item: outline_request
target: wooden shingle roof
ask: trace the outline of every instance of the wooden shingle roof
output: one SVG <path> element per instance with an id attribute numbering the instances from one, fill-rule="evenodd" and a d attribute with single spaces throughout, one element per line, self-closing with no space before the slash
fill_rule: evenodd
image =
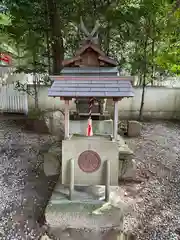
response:
<path id="1" fill-rule="evenodd" d="M 79 97 L 100 97 L 104 98 L 123 97 L 133 97 L 134 95 L 133 89 L 131 84 L 132 78 L 128 77 L 108 76 L 109 77 L 101 76 L 94 76 L 90 77 L 84 76 L 75 76 L 77 77 L 69 76 L 53 76 L 55 77 L 51 77 L 51 78 L 54 82 L 48 92 L 48 96 L 53 97 L 70 97 L 74 98 Z"/>

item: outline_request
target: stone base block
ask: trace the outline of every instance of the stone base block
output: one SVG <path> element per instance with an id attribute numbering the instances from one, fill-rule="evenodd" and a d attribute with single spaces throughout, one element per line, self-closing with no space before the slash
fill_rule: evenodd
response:
<path id="1" fill-rule="evenodd" d="M 142 127 L 142 124 L 136 121 L 129 121 L 128 124 L 128 136 L 131 137 L 136 137 L 140 136 Z"/>
<path id="2" fill-rule="evenodd" d="M 57 175 L 60 173 L 60 162 L 55 155 L 54 155 L 50 153 L 45 153 L 44 156 L 44 172 L 46 176 L 50 176 Z"/>
<path id="3" fill-rule="evenodd" d="M 133 152 L 128 146 L 125 142 L 125 141 L 119 134 L 117 140 L 119 151 L 119 160 L 131 160 L 133 158 L 134 154 Z"/>
<path id="4" fill-rule="evenodd" d="M 136 178 L 136 164 L 134 159 L 133 161 L 134 154 L 132 150 L 130 149 L 129 149 L 128 145 L 127 145 L 122 137 L 118 135 L 118 139 L 117 139 L 119 151 L 119 179 L 124 180 L 132 180 Z"/>
<path id="5" fill-rule="evenodd" d="M 136 180 L 136 163 L 134 159 L 130 160 L 128 160 L 120 161 L 119 168 L 119 179 L 122 180 L 127 181 L 131 181 Z"/>
<path id="6" fill-rule="evenodd" d="M 81 189 L 79 185 L 77 189 L 75 188 L 73 201 L 69 201 L 67 197 L 68 193 L 68 189 L 64 187 L 59 185 L 57 189 L 57 186 L 50 200 L 45 212 L 46 221 L 50 228 L 52 233 L 58 238 L 63 229 L 67 229 L 68 228 L 80 231 L 86 231 L 90 232 L 93 231 L 97 232 L 114 230 L 122 231 L 123 227 L 123 217 L 125 212 L 128 208 L 125 203 L 120 200 L 119 191 L 119 187 L 111 187 L 110 198 L 110 202 L 106 203 L 104 201 L 98 200 L 99 187 L 103 192 L 104 186 L 92 186 L 88 187 L 82 186 Z"/>
<path id="7" fill-rule="evenodd" d="M 62 148 L 61 143 L 54 143 L 49 146 L 46 147 L 46 149 L 44 149 L 43 157 L 44 161 L 43 164 L 44 172 L 46 176 L 51 176 L 60 174 L 61 164 L 62 152 Z"/>

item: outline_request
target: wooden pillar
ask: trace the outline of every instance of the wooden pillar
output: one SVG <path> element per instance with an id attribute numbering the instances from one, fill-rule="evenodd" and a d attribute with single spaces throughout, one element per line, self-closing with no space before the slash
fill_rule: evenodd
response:
<path id="1" fill-rule="evenodd" d="M 65 100 L 65 139 L 69 138 L 69 100 Z"/>
<path id="2" fill-rule="evenodd" d="M 118 128 L 118 99 L 113 99 L 114 103 L 114 117 L 113 130 L 113 134 L 114 140 L 117 140 Z"/>

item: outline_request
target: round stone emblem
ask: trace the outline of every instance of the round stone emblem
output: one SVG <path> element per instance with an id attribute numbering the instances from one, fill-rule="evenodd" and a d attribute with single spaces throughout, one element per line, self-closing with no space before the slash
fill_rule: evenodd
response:
<path id="1" fill-rule="evenodd" d="M 91 150 L 87 150 L 87 151 L 82 152 L 79 157 L 78 160 L 78 164 L 80 169 L 84 172 L 88 173 L 92 173 L 98 170 L 101 164 L 101 160 L 99 155 L 95 152 Z"/>

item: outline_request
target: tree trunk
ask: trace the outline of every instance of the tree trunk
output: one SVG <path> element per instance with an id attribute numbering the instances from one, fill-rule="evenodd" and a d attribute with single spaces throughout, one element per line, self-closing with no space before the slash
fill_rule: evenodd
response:
<path id="1" fill-rule="evenodd" d="M 111 31 L 111 27 L 109 17 L 107 20 L 106 34 L 105 47 L 105 51 L 108 56 L 110 51 L 110 46 L 111 36 L 110 35 Z M 111 3 L 111 1 L 109 0 L 107 0 L 106 8 L 108 9 Z"/>
<path id="2" fill-rule="evenodd" d="M 33 74 L 33 81 L 34 95 L 34 102 L 35 100 L 34 104 L 36 110 L 37 109 L 39 108 L 38 99 L 38 87 L 37 83 L 36 70 L 36 64 L 35 66 L 36 58 L 36 54 L 34 51 L 33 56 L 33 65 L 34 69 Z"/>
<path id="3" fill-rule="evenodd" d="M 142 91 L 141 102 L 139 116 L 139 120 L 142 121 L 143 119 L 143 112 L 144 102 L 145 92 L 146 82 L 147 66 L 147 49 L 148 37 L 146 34 L 146 37 L 144 45 L 144 60 L 143 75 L 143 80 Z"/>
<path id="4" fill-rule="evenodd" d="M 36 73 L 33 73 L 33 81 L 34 95 L 34 99 L 35 103 L 34 101 L 35 107 L 35 109 L 38 109 L 39 108 L 38 95 L 38 89 L 37 82 Z"/>
<path id="5" fill-rule="evenodd" d="M 46 43 L 47 53 L 48 67 L 48 72 L 50 75 L 51 71 L 51 54 L 49 40 L 49 34 L 50 33 L 46 32 Z"/>
<path id="6" fill-rule="evenodd" d="M 154 61 L 155 49 L 155 41 L 153 38 L 152 45 L 152 50 L 151 48 L 152 54 L 151 52 L 152 56 L 152 61 L 151 76 L 151 85 L 153 86 L 154 85 L 154 81 L 155 69 Z"/>
<path id="7" fill-rule="evenodd" d="M 20 67 L 21 63 L 20 56 L 21 58 L 20 53 L 20 48 L 18 43 L 17 42 L 16 47 L 18 55 L 18 67 Z"/>
<path id="8" fill-rule="evenodd" d="M 146 80 L 146 72 L 144 72 L 143 79 L 142 91 L 141 102 L 139 116 L 139 120 L 142 121 L 143 119 L 143 114 L 144 100 L 145 94 Z"/>
<path id="9" fill-rule="evenodd" d="M 142 78 L 143 79 L 142 77 L 142 73 L 140 71 L 139 77 L 138 86 L 142 86 L 143 82 Z"/>
<path id="10" fill-rule="evenodd" d="M 62 61 L 64 58 L 64 48 L 62 32 L 61 27 L 61 22 L 60 15 L 58 9 L 56 0 L 48 0 L 49 16 L 52 33 L 51 37 L 52 42 L 51 47 L 52 45 L 53 66 L 53 74 L 59 74 L 62 68 Z"/>
<path id="11" fill-rule="evenodd" d="M 45 33 L 46 35 L 46 46 L 47 54 L 48 70 L 49 75 L 51 72 L 51 51 L 50 46 L 49 31 L 49 24 L 50 26 L 49 19 L 49 12 L 47 0 L 45 0 L 45 14 L 47 29 Z"/>
<path id="12" fill-rule="evenodd" d="M 106 33 L 105 38 L 106 36 L 105 43 L 105 49 L 106 55 L 109 55 L 110 49 L 110 24 L 108 20 L 106 31 Z"/>

